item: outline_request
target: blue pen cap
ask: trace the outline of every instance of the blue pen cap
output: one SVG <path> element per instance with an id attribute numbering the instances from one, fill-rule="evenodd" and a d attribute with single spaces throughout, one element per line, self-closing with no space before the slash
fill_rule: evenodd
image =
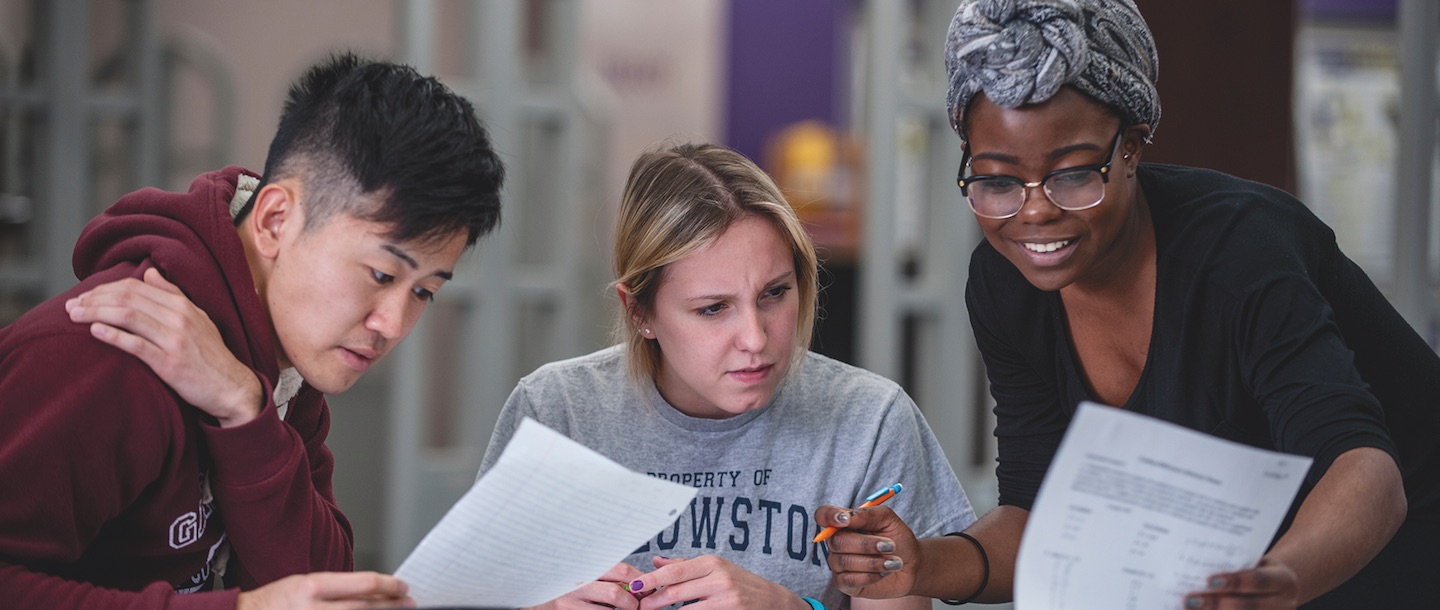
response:
<path id="1" fill-rule="evenodd" d="M 867 497 L 865 501 L 872 501 L 888 493 L 897 494 L 904 488 L 898 483 L 880 490 Z"/>

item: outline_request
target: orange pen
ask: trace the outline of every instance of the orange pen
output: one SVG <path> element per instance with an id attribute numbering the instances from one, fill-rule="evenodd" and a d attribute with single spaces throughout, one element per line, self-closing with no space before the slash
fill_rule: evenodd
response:
<path id="1" fill-rule="evenodd" d="M 866 500 L 859 508 L 866 508 L 880 505 L 892 498 L 902 490 L 902 485 L 898 483 L 880 490 L 867 497 Z M 827 527 L 822 530 L 813 538 L 812 542 L 816 543 L 821 542 L 829 538 L 839 530 L 835 527 Z"/>

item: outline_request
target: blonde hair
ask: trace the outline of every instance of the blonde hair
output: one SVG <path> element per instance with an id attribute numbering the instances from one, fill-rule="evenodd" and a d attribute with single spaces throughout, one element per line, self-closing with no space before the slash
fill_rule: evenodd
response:
<path id="1" fill-rule="evenodd" d="M 665 267 L 708 246 L 739 220 L 755 217 L 769 221 L 788 243 L 792 251 L 799 308 L 790 370 L 794 371 L 809 348 L 816 316 L 818 262 L 814 244 L 777 186 L 765 172 L 740 153 L 714 144 L 685 143 L 643 152 L 633 163 L 623 192 L 617 226 L 613 259 L 617 285 L 624 285 L 631 296 L 629 310 L 621 305 L 615 330 L 617 340 L 625 345 L 629 372 L 638 382 L 654 379 L 659 372 L 662 356 L 658 343 L 642 338 L 633 325 L 634 318 L 646 319 L 653 314 L 656 293 L 664 279 Z"/>

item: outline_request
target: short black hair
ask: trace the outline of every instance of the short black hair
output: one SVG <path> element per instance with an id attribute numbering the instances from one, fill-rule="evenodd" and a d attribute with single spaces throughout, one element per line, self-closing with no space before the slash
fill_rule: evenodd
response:
<path id="1" fill-rule="evenodd" d="M 390 226 L 387 237 L 400 241 L 443 239 L 459 231 L 467 231 L 467 247 L 499 225 L 504 167 L 471 103 L 432 77 L 422 76 L 409 66 L 367 59 L 348 52 L 335 54 L 308 69 L 290 88 L 275 135 L 270 145 L 260 185 L 289 176 L 302 180 L 307 231 L 320 227 L 335 214 L 342 212 Z M 237 215 L 237 223 L 249 213 L 249 204 Z"/>

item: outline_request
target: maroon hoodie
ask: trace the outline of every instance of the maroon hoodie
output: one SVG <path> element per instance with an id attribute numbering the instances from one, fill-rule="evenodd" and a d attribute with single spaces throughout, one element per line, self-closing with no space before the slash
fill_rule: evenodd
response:
<path id="1" fill-rule="evenodd" d="M 352 569 L 352 532 L 331 494 L 332 456 L 324 444 L 330 419 L 323 395 L 306 384 L 290 402 L 283 422 L 271 400 L 257 419 L 240 427 L 221 429 L 210 416 L 184 402 L 140 360 L 90 337 L 88 326 L 69 321 L 64 301 L 96 286 L 127 277 L 138 278 L 153 265 L 210 316 L 231 352 L 257 375 L 269 396 L 279 377 L 273 331 L 256 292 L 242 246 L 228 210 L 242 168 L 231 167 L 197 177 L 186 194 L 147 189 L 127 195 L 89 223 L 77 243 L 73 263 L 80 285 L 34 308 L 0 333 L 0 606 L 20 608 L 234 608 L 237 590 L 179 595 L 177 591 L 209 589 L 222 564 L 224 584 L 248 590 L 294 573 Z"/>

